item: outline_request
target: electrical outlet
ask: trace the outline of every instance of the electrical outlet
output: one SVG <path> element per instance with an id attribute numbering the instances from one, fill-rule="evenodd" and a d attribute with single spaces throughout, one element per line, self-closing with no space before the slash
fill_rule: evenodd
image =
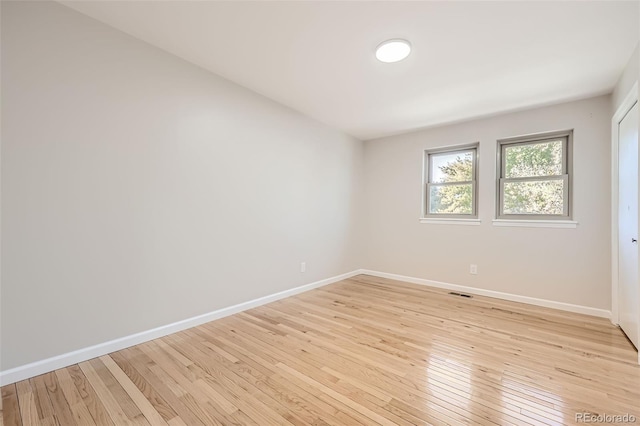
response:
<path id="1" fill-rule="evenodd" d="M 477 265 L 473 264 L 471 264 L 470 267 L 470 274 L 476 275 L 478 272 L 478 270 Z"/>
<path id="2" fill-rule="evenodd" d="M 300 271 L 301 273 L 305 273 L 306 271 L 306 262 L 301 262 L 300 267 Z"/>

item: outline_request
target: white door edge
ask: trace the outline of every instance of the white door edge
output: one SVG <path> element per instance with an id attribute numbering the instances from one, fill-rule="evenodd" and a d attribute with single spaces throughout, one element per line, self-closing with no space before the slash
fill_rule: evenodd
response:
<path id="1" fill-rule="evenodd" d="M 619 322 L 619 312 L 618 293 L 619 289 L 618 282 L 618 260 L 619 255 L 618 250 L 619 246 L 618 235 L 618 202 L 618 174 L 619 170 L 618 159 L 619 131 L 619 124 L 638 100 L 638 82 L 636 82 L 612 117 L 612 141 L 611 162 L 612 177 L 611 181 L 612 185 L 611 192 L 611 234 L 612 238 L 611 247 L 611 269 L 612 273 L 611 286 L 612 293 L 611 318 L 611 322 L 617 326 Z M 640 363 L 640 353 L 639 355 L 639 365 Z"/>

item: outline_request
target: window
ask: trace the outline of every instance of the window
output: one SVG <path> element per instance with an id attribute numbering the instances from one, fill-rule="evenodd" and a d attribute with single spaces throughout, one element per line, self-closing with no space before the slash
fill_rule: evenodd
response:
<path id="1" fill-rule="evenodd" d="M 571 165 L 572 131 L 564 131 L 498 140 L 498 219 L 545 219 L 571 219 L 570 197 L 571 185 Z"/>
<path id="2" fill-rule="evenodd" d="M 477 152 L 478 144 L 470 145 L 425 151 L 424 207 L 423 218 L 477 218 Z"/>

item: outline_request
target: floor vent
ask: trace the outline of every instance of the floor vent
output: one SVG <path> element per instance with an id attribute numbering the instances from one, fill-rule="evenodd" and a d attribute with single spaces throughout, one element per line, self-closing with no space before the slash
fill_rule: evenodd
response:
<path id="1" fill-rule="evenodd" d="M 452 292 L 447 293 L 451 295 L 458 296 L 467 298 L 471 298 L 474 296 L 462 293 Z"/>

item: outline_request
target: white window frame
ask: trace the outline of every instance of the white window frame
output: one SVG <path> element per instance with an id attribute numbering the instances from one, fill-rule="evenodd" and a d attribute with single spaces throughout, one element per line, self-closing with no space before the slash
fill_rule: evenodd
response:
<path id="1" fill-rule="evenodd" d="M 573 175 L 572 164 L 573 129 L 567 130 L 548 132 L 529 135 L 506 138 L 497 141 L 497 183 L 496 214 L 497 222 L 502 220 L 527 222 L 538 221 L 572 221 L 572 179 Z M 564 189 L 563 214 L 504 214 L 504 183 L 513 182 L 552 181 L 554 180 L 564 180 Z M 535 145 L 558 140 L 563 140 L 562 159 L 562 174 L 558 175 L 524 177 L 518 178 L 505 178 L 506 162 L 504 152 L 507 147 L 518 145 Z"/>
<path id="2" fill-rule="evenodd" d="M 435 219 L 450 219 L 454 221 L 462 219 L 477 220 L 478 216 L 478 157 L 479 143 L 453 146 L 425 150 L 423 160 L 422 213 L 421 220 L 424 221 Z M 455 185 L 466 184 L 471 184 L 472 188 L 472 214 L 429 213 L 430 195 L 430 191 L 433 186 Z M 431 168 L 432 166 L 431 157 L 439 155 L 460 153 L 472 151 L 472 181 L 465 181 L 442 183 L 431 183 Z"/>

